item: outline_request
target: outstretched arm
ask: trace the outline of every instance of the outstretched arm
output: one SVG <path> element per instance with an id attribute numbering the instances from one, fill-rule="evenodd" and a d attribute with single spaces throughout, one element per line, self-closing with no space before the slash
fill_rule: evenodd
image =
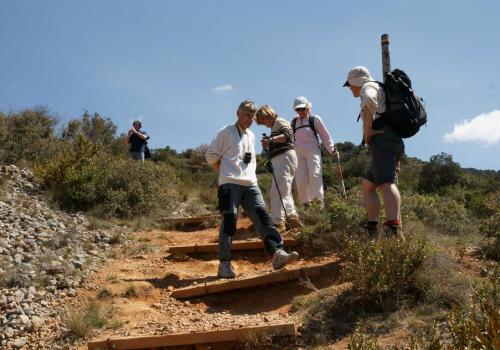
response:
<path id="1" fill-rule="evenodd" d="M 333 139 L 323 123 L 322 119 L 317 116 L 315 118 L 315 127 L 321 139 L 327 150 L 330 154 L 334 156 L 336 153 L 336 149 L 334 144 Z"/>

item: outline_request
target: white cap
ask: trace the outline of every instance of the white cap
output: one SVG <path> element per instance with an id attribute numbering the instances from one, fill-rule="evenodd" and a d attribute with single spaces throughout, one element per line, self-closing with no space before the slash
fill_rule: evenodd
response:
<path id="1" fill-rule="evenodd" d="M 365 83 L 369 81 L 373 81 L 373 79 L 370 74 L 369 70 L 366 67 L 362 66 L 356 66 L 351 69 L 348 74 L 347 79 L 343 86 L 349 86 L 351 85 L 360 87 L 364 85 Z"/>
<path id="2" fill-rule="evenodd" d="M 306 97 L 302 96 L 299 96 L 294 100 L 293 109 L 310 107 L 312 106 L 311 104 Z"/>

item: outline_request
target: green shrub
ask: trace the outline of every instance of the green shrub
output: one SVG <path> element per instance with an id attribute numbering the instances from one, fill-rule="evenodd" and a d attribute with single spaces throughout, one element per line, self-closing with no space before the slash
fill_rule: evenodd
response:
<path id="1" fill-rule="evenodd" d="M 35 158 L 40 157 L 40 153 L 44 153 L 47 148 L 51 146 L 51 142 L 55 139 L 54 130 L 57 123 L 57 119 L 51 115 L 46 107 L 39 106 L 31 109 L 26 109 L 19 112 L 15 112 L 5 115 L 0 113 L 0 143 L 2 146 L 0 149 L 0 163 L 7 164 L 13 164 L 23 160 L 32 160 Z"/>
<path id="2" fill-rule="evenodd" d="M 349 191 L 347 200 L 343 199 L 335 191 L 326 191 L 324 199 L 324 208 L 322 208 L 316 203 L 307 209 L 301 212 L 301 218 L 305 225 L 298 238 L 307 246 L 322 251 L 333 249 L 341 250 L 346 237 L 363 233 L 363 225 L 366 215 L 363 208 L 360 204 L 360 193 L 354 189 Z"/>
<path id="3" fill-rule="evenodd" d="M 127 218 L 139 215 L 149 215 L 161 210 L 167 214 L 177 203 L 178 196 L 175 189 L 177 179 L 170 168 L 164 164 L 158 164 L 151 162 L 141 163 L 109 154 L 104 152 L 101 146 L 92 142 L 80 134 L 74 142 L 68 145 L 67 151 L 49 162 L 36 166 L 35 171 L 43 180 L 46 187 L 51 190 L 54 199 L 64 208 L 72 210 L 87 210 L 95 208 L 104 216 Z"/>
<path id="4" fill-rule="evenodd" d="M 381 350 L 381 347 L 377 345 L 376 340 L 369 336 L 365 334 L 361 330 L 357 329 L 349 339 L 349 342 L 347 348 L 349 350 Z"/>
<path id="5" fill-rule="evenodd" d="M 430 332 L 418 337 L 412 337 L 411 341 L 412 345 L 411 349 L 430 349 L 434 350 L 463 349 L 500 349 L 500 268 L 498 267 L 490 273 L 489 280 L 479 285 L 470 296 L 470 298 L 464 303 L 456 305 L 449 315 L 447 321 L 443 330 L 437 331 L 436 325 Z"/>
<path id="6" fill-rule="evenodd" d="M 405 197 L 401 208 L 403 218 L 411 220 L 417 218 L 426 224 L 436 229 L 441 230 L 445 233 L 454 234 L 464 233 L 473 229 L 471 220 L 464 206 L 449 198 L 436 195 L 421 195 L 416 194 Z"/>
<path id="7" fill-rule="evenodd" d="M 498 227 L 500 220 L 500 192 L 496 192 L 489 195 L 486 199 L 484 204 L 485 206 L 485 210 L 489 215 L 481 220 L 480 232 L 485 235 L 485 241 L 483 245 L 483 251 L 486 257 L 496 260 L 500 260 L 500 231 Z"/>
<path id="8" fill-rule="evenodd" d="M 458 163 L 454 162 L 451 155 L 445 153 L 441 153 L 431 157 L 429 162 L 424 165 L 421 172 L 418 188 L 422 193 L 438 193 L 448 186 L 456 184 L 459 182 L 461 175 L 461 169 Z"/>
<path id="9" fill-rule="evenodd" d="M 352 281 L 354 288 L 366 296 L 377 297 L 388 295 L 402 296 L 410 294 L 416 295 L 421 293 L 417 282 L 417 276 L 427 257 L 427 244 L 425 240 L 409 235 L 405 241 L 393 238 L 383 239 L 375 243 L 365 242 L 358 239 L 349 239 L 342 253 L 345 260 L 344 276 L 346 280 Z"/>

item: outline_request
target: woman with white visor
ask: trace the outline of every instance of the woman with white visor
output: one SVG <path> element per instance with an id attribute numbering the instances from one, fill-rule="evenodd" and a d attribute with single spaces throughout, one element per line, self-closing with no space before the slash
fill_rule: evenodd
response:
<path id="1" fill-rule="evenodd" d="M 329 154 L 336 156 L 336 149 L 332 138 L 320 117 L 312 113 L 312 105 L 305 96 L 299 96 L 294 100 L 293 109 L 297 114 L 291 123 L 295 139 L 295 145 L 298 161 L 298 168 L 296 173 L 295 180 L 299 201 L 306 206 L 310 205 L 314 201 L 318 201 L 322 206 L 324 194 L 322 174 L 321 140 Z"/>

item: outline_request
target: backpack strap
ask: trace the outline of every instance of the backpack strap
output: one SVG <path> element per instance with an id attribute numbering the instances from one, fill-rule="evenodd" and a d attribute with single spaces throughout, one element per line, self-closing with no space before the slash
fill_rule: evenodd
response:
<path id="1" fill-rule="evenodd" d="M 307 125 L 302 125 L 298 127 L 296 125 L 298 117 L 296 117 L 292 120 L 291 125 L 294 135 L 295 135 L 297 129 L 308 127 L 312 130 L 319 144 L 320 141 L 319 140 L 318 134 L 315 127 L 315 121 L 316 119 L 314 115 L 310 115 L 309 118 L 309 124 Z"/>
<path id="2" fill-rule="evenodd" d="M 309 116 L 309 126 L 314 133 L 315 136 L 319 143 L 318 133 L 317 132 L 315 126 L 315 121 L 316 119 L 314 115 L 310 115 L 312 116 Z"/>

